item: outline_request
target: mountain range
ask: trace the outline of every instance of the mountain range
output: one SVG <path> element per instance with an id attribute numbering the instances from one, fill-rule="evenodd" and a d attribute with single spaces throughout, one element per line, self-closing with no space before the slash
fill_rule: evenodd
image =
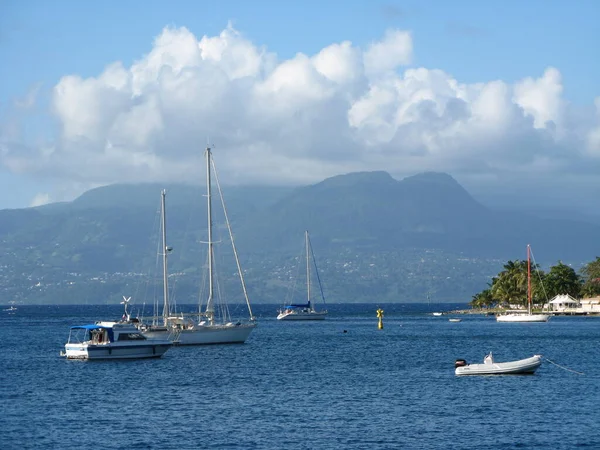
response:
<path id="1" fill-rule="evenodd" d="M 508 259 L 525 259 L 526 244 L 531 244 L 537 263 L 548 265 L 562 261 L 578 267 L 596 258 L 595 238 L 600 234 L 600 225 L 567 218 L 555 219 L 517 212 L 493 210 L 476 201 L 454 178 L 444 173 L 423 173 L 397 181 L 384 171 L 354 173 L 332 177 L 316 184 L 297 188 L 265 186 L 223 187 L 225 202 L 248 283 L 254 289 L 259 302 L 282 302 L 292 269 L 302 248 L 304 229 L 309 231 L 331 301 L 349 302 L 422 301 L 430 293 L 439 301 L 467 301 L 484 287 Z M 170 261 L 172 271 L 178 274 L 184 299 L 193 298 L 192 289 L 205 257 L 206 212 L 204 188 L 189 185 L 123 184 L 92 189 L 71 202 L 49 204 L 42 207 L 0 211 L 0 235 L 5 249 L 1 262 L 0 281 L 4 299 L 28 303 L 109 303 L 138 288 L 139 278 L 156 265 L 159 199 L 162 188 L 167 190 L 167 215 L 169 242 L 177 251 Z M 214 219 L 217 230 L 223 232 L 222 215 L 217 214 Z"/>

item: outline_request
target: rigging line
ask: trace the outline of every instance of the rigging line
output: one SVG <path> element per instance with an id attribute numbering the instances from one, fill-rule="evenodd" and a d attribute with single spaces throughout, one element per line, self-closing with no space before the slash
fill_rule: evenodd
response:
<path id="1" fill-rule="evenodd" d="M 533 259 L 534 266 L 536 270 L 536 273 L 540 282 L 540 284 L 542 288 L 546 302 L 547 304 L 548 302 L 548 309 L 550 308 L 549 303 L 547 292 L 543 283 L 543 282 L 537 263 L 533 254 L 533 251 L 530 246 L 529 252 L 530 251 L 532 261 Z M 543 307 L 542 305 L 542 309 L 543 311 Z"/>
<path id="2" fill-rule="evenodd" d="M 293 304 L 297 285 L 300 277 L 300 273 L 302 266 L 302 262 L 305 250 L 305 244 L 303 239 L 302 244 L 302 249 L 299 256 L 293 258 L 294 264 L 289 270 L 290 276 L 288 287 L 288 291 L 284 305 Z M 294 267 L 296 270 L 295 276 L 291 274 Z"/>
<path id="3" fill-rule="evenodd" d="M 232 230 L 230 224 L 230 222 L 224 200 L 214 160 L 210 160 L 212 167 L 214 177 L 218 191 L 228 232 L 230 238 L 239 278 L 240 278 L 243 293 L 251 320 L 255 320 L 250 303 L 244 278 L 236 247 Z"/>
<path id="4" fill-rule="evenodd" d="M 585 375 L 585 373 L 573 370 L 566 367 L 560 365 L 544 357 L 545 360 L 550 363 L 564 370 L 575 373 L 581 375 Z"/>
<path id="5" fill-rule="evenodd" d="M 315 271 L 320 290 L 322 300 L 324 304 L 326 304 L 323 290 L 316 261 L 314 253 L 312 246 L 312 243 L 309 236 L 308 240 L 310 252 L 312 257 L 313 263 L 315 267 Z"/>

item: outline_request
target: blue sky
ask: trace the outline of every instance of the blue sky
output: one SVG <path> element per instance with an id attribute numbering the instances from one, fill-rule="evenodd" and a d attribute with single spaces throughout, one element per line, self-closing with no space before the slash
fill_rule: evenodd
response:
<path id="1" fill-rule="evenodd" d="M 290 2 L 258 1 L 159 1 L 85 2 L 68 0 L 0 2 L 0 144 L 12 158 L 0 165 L 0 184 L 9 195 L 0 193 L 0 208 L 25 207 L 35 202 L 69 200 L 91 186 L 119 181 L 108 176 L 86 177 L 79 168 L 65 169 L 72 161 L 60 130 L 68 125 L 67 108 L 57 115 L 53 93 L 64 76 L 75 75 L 83 80 L 100 77 L 109 65 L 119 60 L 127 71 L 153 51 L 155 38 L 167 27 L 187 29 L 199 42 L 204 36 L 219 37 L 229 25 L 259 52 L 266 49 L 278 62 L 265 62 L 255 83 L 260 86 L 276 64 L 297 60 L 298 52 L 311 58 L 330 46 L 348 41 L 365 55 L 372 44 L 385 41 L 386 31 L 395 30 L 410 33 L 411 49 L 392 67 L 399 80 L 409 83 L 405 70 L 420 68 L 443 71 L 444 82 L 432 81 L 425 100 L 437 102 L 438 107 L 447 110 L 448 96 L 440 84 L 469 86 L 464 91 L 479 89 L 477 85 L 501 81 L 511 91 L 522 92 L 516 86 L 528 78 L 539 81 L 538 85 L 560 84 L 560 109 L 551 119 L 561 116 L 560 135 L 551 147 L 543 147 L 548 130 L 538 123 L 545 116 L 540 109 L 559 100 L 543 99 L 539 89 L 522 94 L 516 104 L 537 124 L 505 145 L 540 139 L 531 146 L 540 146 L 539 154 L 530 160 L 542 186 L 566 168 L 556 166 L 565 160 L 570 179 L 581 179 L 577 171 L 596 166 L 596 159 L 583 160 L 595 152 L 595 99 L 600 96 L 600 60 L 597 56 L 600 40 L 600 3 L 593 1 L 420 2 L 316 1 Z M 420 159 L 410 166 L 414 171 L 431 170 L 447 171 L 468 187 L 492 191 L 521 174 L 508 174 L 508 161 L 516 156 L 509 152 L 503 161 L 490 166 L 487 180 L 496 179 L 497 183 L 478 184 L 477 169 L 465 165 L 462 158 L 473 158 L 471 153 L 442 148 L 451 128 L 427 129 L 425 121 L 417 128 L 417 119 L 392 119 L 386 114 L 373 120 L 373 106 L 364 103 L 392 85 L 385 81 L 375 92 L 375 76 L 369 73 L 364 84 L 340 87 L 328 116 L 353 117 L 338 133 L 360 134 L 360 139 L 352 138 L 353 160 L 348 156 L 339 166 L 341 173 L 363 167 L 367 170 L 387 167 L 384 149 L 374 160 L 359 151 L 366 146 L 385 147 L 378 137 L 363 135 L 385 121 L 385 131 L 377 127 L 377 136 L 388 133 L 391 120 L 395 121 L 386 144 L 409 148 L 408 153 L 430 152 L 431 160 Z M 293 172 L 307 171 L 296 183 L 310 182 L 334 174 L 334 164 L 327 170 L 314 170 L 317 161 L 333 161 L 343 150 L 312 150 L 278 153 L 279 144 L 268 134 L 251 134 L 246 138 L 229 144 L 232 156 L 261 146 L 261 155 L 280 158 L 281 164 L 294 166 Z M 260 168 L 254 166 L 252 177 L 239 167 L 230 167 L 231 180 L 244 171 L 239 183 L 261 180 Z M 309 141 L 318 148 L 329 148 L 336 137 L 317 134 Z M 483 144 L 477 139 L 465 140 L 461 148 L 473 146 L 495 152 L 494 143 Z M 456 96 L 474 111 L 476 101 L 458 88 Z M 398 140 L 399 130 L 420 136 L 417 143 Z M 47 167 L 42 156 L 48 146 L 57 149 Z M 237 125 L 240 130 L 264 128 L 241 120 Z M 588 145 L 590 149 L 569 156 L 565 150 Z M 353 97 L 343 109 L 335 110 L 340 98 Z M 114 140 L 109 131 L 99 136 L 97 143 Z M 108 161 L 92 159 L 109 174 Z M 595 190 L 591 175 L 585 177 L 585 187 Z M 156 157 L 169 158 L 162 149 L 151 150 Z M 396 163 L 408 167 L 404 158 L 397 154 Z M 399 169 L 391 172 L 394 176 L 411 175 Z M 406 110 L 399 99 L 393 111 Z M 552 72 L 544 79 L 547 68 L 555 68 L 559 75 Z M 231 91 L 218 102 L 231 101 Z M 251 95 L 239 92 L 238 83 L 231 82 L 240 96 Z M 579 122 L 589 122 L 586 129 L 578 129 Z M 121 113 L 130 113 L 134 107 L 129 104 Z M 461 139 L 475 134 L 464 130 Z M 390 94 L 402 99 L 402 90 Z M 120 119 L 111 118 L 112 130 Z M 570 141 L 564 136 L 584 136 Z M 97 157 L 91 148 L 87 157 Z M 160 111 L 165 125 L 166 111 Z M 116 173 L 128 173 L 126 166 Z M 148 181 L 160 179 L 149 174 Z M 171 177 L 178 178 L 174 166 Z M 165 133 L 161 137 L 168 147 Z M 431 144 L 433 134 L 437 143 Z"/>

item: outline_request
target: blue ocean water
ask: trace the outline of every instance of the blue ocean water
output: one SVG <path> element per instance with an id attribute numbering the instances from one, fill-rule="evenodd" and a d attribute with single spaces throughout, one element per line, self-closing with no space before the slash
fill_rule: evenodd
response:
<path id="1" fill-rule="evenodd" d="M 52 448 L 153 449 L 235 448 L 239 449 L 506 448 L 600 448 L 599 420 L 600 400 L 600 317 L 556 317 L 546 324 L 497 323 L 493 317 L 461 316 L 461 323 L 448 322 L 449 316 L 436 317 L 426 314 L 427 305 L 378 305 L 385 310 L 384 330 L 377 330 L 376 305 L 328 305 L 331 314 L 325 322 L 292 323 L 275 321 L 276 305 L 260 305 L 254 308 L 260 323 L 245 344 L 195 347 L 173 347 L 162 359 L 100 362 L 68 361 L 59 357 L 71 325 L 120 318 L 120 306 L 20 306 L 14 315 L 0 310 L 0 348 L 2 352 L 0 379 L 0 449 Z M 538 352 L 559 365 L 585 374 L 579 375 L 545 361 L 534 376 L 455 377 L 453 360 L 460 358 L 479 363 L 490 350 L 498 361 L 520 359 Z"/>

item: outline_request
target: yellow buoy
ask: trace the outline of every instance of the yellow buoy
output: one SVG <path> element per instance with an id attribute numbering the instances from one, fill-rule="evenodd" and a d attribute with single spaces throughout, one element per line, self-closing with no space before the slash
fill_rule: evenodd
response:
<path id="1" fill-rule="evenodd" d="M 378 329 L 383 329 L 383 320 L 384 312 L 380 307 L 377 311 L 378 323 Z"/>

